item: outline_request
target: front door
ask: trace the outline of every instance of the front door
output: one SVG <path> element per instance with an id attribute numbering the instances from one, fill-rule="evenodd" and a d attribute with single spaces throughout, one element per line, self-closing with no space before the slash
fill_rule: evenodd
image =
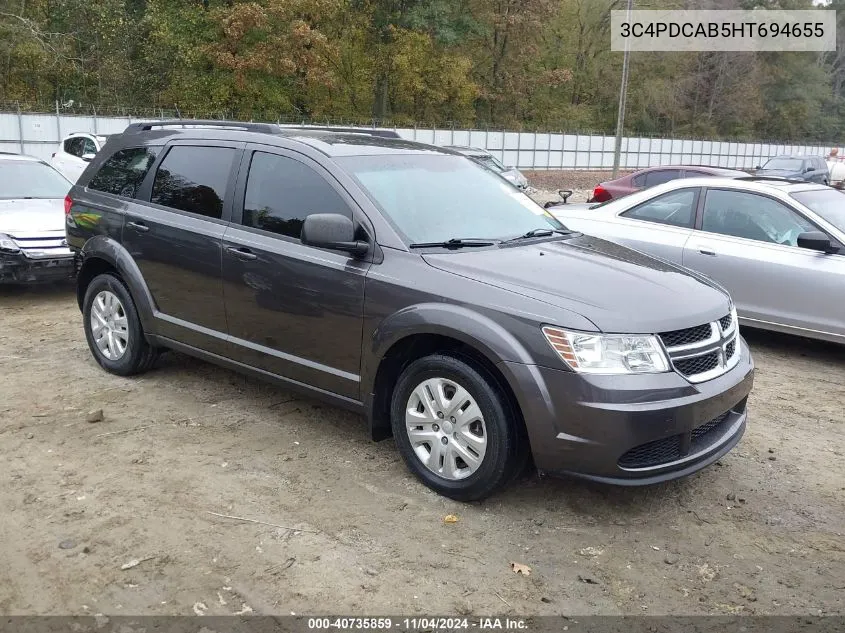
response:
<path id="1" fill-rule="evenodd" d="M 156 333 L 211 352 L 223 354 L 228 348 L 226 341 L 226 321 L 222 290 L 221 267 L 222 238 L 230 213 L 235 177 L 234 169 L 239 162 L 243 145 L 223 142 L 181 141 L 167 147 L 154 175 L 145 182 L 140 197 L 150 202 L 132 205 L 127 209 L 123 231 L 123 244 L 139 266 L 155 304 Z"/>
<path id="2" fill-rule="evenodd" d="M 370 264 L 343 253 L 304 246 L 299 239 L 304 218 L 313 213 L 339 213 L 355 218 L 354 203 L 323 168 L 301 155 L 270 148 L 251 148 L 245 154 L 241 168 L 233 221 L 224 234 L 223 269 L 225 305 L 233 357 L 240 361 L 290 379 L 353 399 L 359 400 L 361 346 L 365 276 Z"/>
<path id="3" fill-rule="evenodd" d="M 700 231 L 695 231 L 685 248 L 683 264 L 710 276 L 729 290 L 742 318 L 845 335 L 845 302 L 836 300 L 845 284 L 845 255 L 830 255 L 796 246 L 799 233 L 820 230 L 794 209 L 768 196 L 743 191 L 710 189 L 706 192 Z"/>

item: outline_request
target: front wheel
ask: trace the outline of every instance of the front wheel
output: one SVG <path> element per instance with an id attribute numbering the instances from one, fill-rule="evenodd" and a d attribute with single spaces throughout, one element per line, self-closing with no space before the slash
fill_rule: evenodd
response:
<path id="1" fill-rule="evenodd" d="M 415 360 L 402 373 L 394 389 L 391 405 L 391 422 L 397 446 L 408 468 L 428 487 L 445 496 L 461 501 L 473 501 L 483 499 L 505 486 L 524 462 L 525 450 L 519 431 L 521 423 L 495 380 L 463 360 L 445 355 L 434 355 Z"/>

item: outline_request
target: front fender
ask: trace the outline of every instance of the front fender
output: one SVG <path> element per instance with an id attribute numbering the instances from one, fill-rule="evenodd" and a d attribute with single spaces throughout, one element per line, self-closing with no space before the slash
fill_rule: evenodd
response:
<path id="1" fill-rule="evenodd" d="M 154 334 L 154 323 L 155 303 L 138 266 L 131 254 L 117 241 L 106 235 L 97 235 L 87 240 L 80 251 L 81 264 L 79 280 L 85 279 L 84 271 L 87 264 L 91 265 L 95 259 L 103 260 L 115 268 L 129 289 L 139 315 L 144 331 L 149 334 Z M 81 307 L 82 297 L 79 297 Z"/>
<path id="2" fill-rule="evenodd" d="M 425 303 L 407 307 L 385 318 L 372 333 L 371 339 L 365 346 L 362 361 L 362 394 L 369 394 L 373 392 L 379 364 L 394 344 L 410 336 L 422 334 L 442 335 L 461 341 L 481 353 L 493 364 L 507 361 L 528 364 L 534 362 L 525 347 L 504 327 L 485 315 L 463 306 L 440 303 Z"/>

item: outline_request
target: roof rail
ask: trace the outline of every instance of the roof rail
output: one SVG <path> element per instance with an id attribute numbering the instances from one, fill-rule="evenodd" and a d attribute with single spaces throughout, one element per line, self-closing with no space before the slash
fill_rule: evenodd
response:
<path id="1" fill-rule="evenodd" d="M 340 133 L 351 133 L 362 134 L 387 138 L 394 138 L 401 139 L 402 137 L 394 130 L 374 128 L 354 127 L 324 126 L 303 125 L 283 124 L 278 127 L 284 130 L 301 130 L 324 131 Z"/>
<path id="2" fill-rule="evenodd" d="M 247 122 L 208 120 L 178 119 L 171 120 L 132 123 L 125 129 L 125 133 L 135 133 L 144 131 L 148 131 L 154 128 L 175 127 L 200 127 L 221 128 L 242 130 L 266 133 L 277 133 L 280 127 L 275 124 Z"/>

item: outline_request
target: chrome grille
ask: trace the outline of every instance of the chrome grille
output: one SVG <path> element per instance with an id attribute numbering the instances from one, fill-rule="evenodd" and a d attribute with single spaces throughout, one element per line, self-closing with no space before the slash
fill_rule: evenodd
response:
<path id="1" fill-rule="evenodd" d="M 708 339 L 711 335 L 711 328 L 710 324 L 705 324 L 699 326 L 662 333 L 659 335 L 666 347 L 672 347 L 700 342 Z"/>
<path id="2" fill-rule="evenodd" d="M 717 350 L 703 355 L 674 361 L 674 365 L 676 370 L 688 377 L 710 371 L 719 366 L 719 354 Z"/>
<path id="3" fill-rule="evenodd" d="M 692 382 L 701 382 L 718 377 L 733 368 L 739 360 L 737 348 L 738 329 L 734 310 L 716 321 L 688 328 L 662 333 L 658 335 L 666 349 L 671 362 L 676 371 Z"/>

